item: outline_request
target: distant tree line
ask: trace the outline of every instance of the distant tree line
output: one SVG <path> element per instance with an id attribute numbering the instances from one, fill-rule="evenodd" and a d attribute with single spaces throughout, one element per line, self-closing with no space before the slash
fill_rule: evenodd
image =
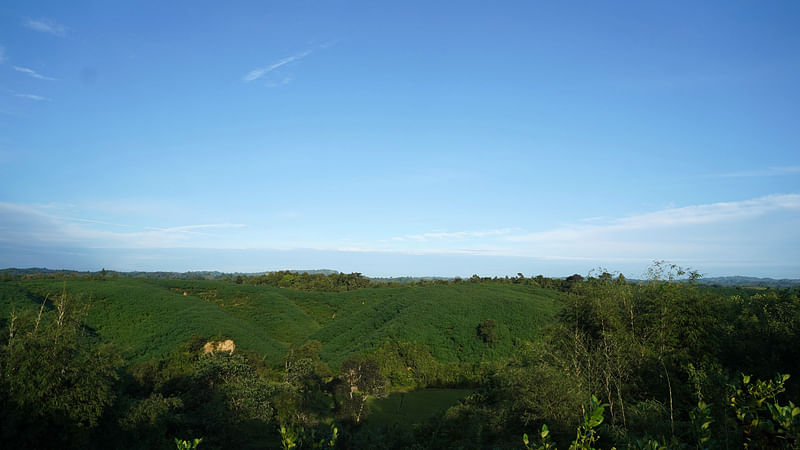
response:
<path id="1" fill-rule="evenodd" d="M 408 278 L 375 280 L 358 273 L 333 273 L 329 274 L 286 271 L 278 271 L 254 276 L 238 275 L 233 281 L 238 284 L 253 284 L 308 291 L 347 291 L 366 288 L 399 287 L 412 285 L 421 286 L 444 286 L 464 283 L 487 284 L 492 283 L 524 285 L 568 292 L 585 281 L 584 277 L 578 274 L 572 275 L 563 279 L 546 277 L 542 275 L 526 278 L 521 272 L 515 277 L 482 277 L 474 275 L 466 279 L 456 277 L 451 279 L 443 278 Z M 600 277 L 609 277 L 612 275 L 604 272 Z M 619 275 L 623 280 L 625 276 Z"/>
<path id="2" fill-rule="evenodd" d="M 256 276 L 236 276 L 235 283 L 242 284 L 268 285 L 274 287 L 314 291 L 349 291 L 373 286 L 377 284 L 360 273 L 345 274 L 341 273 L 324 274 L 320 273 L 298 273 L 290 271 L 278 271 Z"/>
<path id="3" fill-rule="evenodd" d="M 298 271 L 286 270 L 255 274 L 229 274 L 213 271 L 183 272 L 120 272 L 103 269 L 96 272 L 84 272 L 64 270 L 32 269 L 5 269 L 0 272 L 0 281 L 51 279 L 90 279 L 99 280 L 118 277 L 127 278 L 177 279 L 192 280 L 223 280 L 242 284 L 267 285 L 276 287 L 308 291 L 347 291 L 365 288 L 392 287 L 400 287 L 412 285 L 423 286 L 452 285 L 464 283 L 477 283 L 482 284 L 493 283 L 525 285 L 567 292 L 574 286 L 584 281 L 584 277 L 577 273 L 565 278 L 554 278 L 541 275 L 526 277 L 520 272 L 514 277 L 482 277 L 476 274 L 466 279 L 459 277 L 450 278 L 432 277 L 371 278 L 356 272 L 348 274 L 331 271 Z M 606 272 L 600 276 L 612 276 Z"/>

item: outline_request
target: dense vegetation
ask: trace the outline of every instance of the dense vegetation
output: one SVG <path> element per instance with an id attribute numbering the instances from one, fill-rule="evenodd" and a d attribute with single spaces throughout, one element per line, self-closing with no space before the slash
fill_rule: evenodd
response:
<path id="1" fill-rule="evenodd" d="M 0 284 L 0 440 L 11 448 L 172 448 L 199 444 L 199 448 L 567 448 L 681 448 L 798 447 L 800 436 L 800 410 L 784 398 L 800 399 L 798 385 L 784 373 L 800 376 L 800 302 L 797 289 L 737 289 L 698 285 L 695 274 L 657 263 L 646 282 L 631 282 L 603 271 L 587 278 L 576 275 L 562 280 L 543 277 L 479 278 L 449 280 L 375 281 L 356 274 L 281 272 L 220 280 L 129 278 L 106 273 L 64 276 L 25 274 L 5 277 Z M 236 350 L 207 353 L 208 341 L 234 340 Z"/>

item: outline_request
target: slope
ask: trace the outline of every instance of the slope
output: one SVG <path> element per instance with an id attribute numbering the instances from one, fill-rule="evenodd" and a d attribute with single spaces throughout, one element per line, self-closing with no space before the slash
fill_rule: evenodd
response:
<path id="1" fill-rule="evenodd" d="M 45 296 L 56 297 L 64 288 L 72 296 L 90 304 L 87 324 L 104 340 L 115 344 L 132 363 L 163 355 L 197 335 L 207 339 L 232 338 L 240 348 L 259 352 L 269 364 L 278 364 L 285 355 L 289 345 L 315 339 L 322 342 L 322 358 L 335 367 L 351 354 L 371 351 L 387 340 L 415 342 L 429 347 L 434 357 L 443 362 L 474 362 L 500 359 L 513 354 L 515 339 L 530 340 L 537 338 L 539 328 L 550 322 L 560 308 L 557 292 L 520 285 L 500 283 L 465 283 L 435 286 L 415 286 L 372 288 L 346 292 L 309 292 L 228 282 L 129 278 L 113 278 L 102 280 L 71 278 L 63 280 L 31 280 L 0 283 L 0 295 L 4 319 L 12 299 L 16 308 L 35 310 Z M 490 344 L 483 341 L 478 332 L 478 325 L 488 318 L 497 323 L 496 341 Z"/>

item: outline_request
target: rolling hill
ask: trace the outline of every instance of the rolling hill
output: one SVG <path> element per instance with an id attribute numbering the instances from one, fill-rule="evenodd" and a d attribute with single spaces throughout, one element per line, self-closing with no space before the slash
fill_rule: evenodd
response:
<path id="1" fill-rule="evenodd" d="M 310 338 L 322 341 L 322 358 L 335 367 L 349 355 L 373 350 L 386 340 L 407 341 L 427 345 L 438 360 L 445 362 L 473 362 L 498 359 L 513 353 L 515 339 L 535 339 L 541 326 L 550 322 L 559 309 L 558 292 L 520 285 L 467 283 L 442 286 L 415 286 L 372 288 L 343 292 L 311 292 L 219 281 L 133 278 L 110 278 L 103 280 L 81 279 L 7 281 L 0 283 L 0 317 L 8 319 L 11 308 L 35 312 L 45 297 L 54 298 L 64 291 L 89 309 L 87 324 L 101 339 L 117 346 L 127 360 L 135 363 L 164 355 L 194 335 L 209 339 L 232 338 L 240 348 L 259 352 L 269 364 L 279 364 L 290 344 L 301 344 Z M 477 327 L 485 318 L 497 322 L 498 341 L 489 346 L 478 337 Z"/>

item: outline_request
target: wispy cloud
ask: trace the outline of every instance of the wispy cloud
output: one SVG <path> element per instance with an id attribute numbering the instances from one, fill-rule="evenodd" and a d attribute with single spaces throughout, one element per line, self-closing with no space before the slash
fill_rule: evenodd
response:
<path id="1" fill-rule="evenodd" d="M 404 235 L 360 246 L 378 252 L 395 252 L 413 254 L 454 254 L 533 258 L 563 261 L 593 261 L 604 264 L 617 263 L 645 263 L 657 259 L 666 259 L 681 263 L 699 266 L 720 265 L 735 262 L 744 266 L 764 260 L 776 261 L 783 258 L 784 249 L 800 246 L 800 235 L 793 231 L 791 223 L 800 221 L 800 194 L 782 194 L 730 202 L 721 202 L 669 208 L 621 217 L 595 217 L 554 228 L 528 232 L 519 228 L 503 228 L 482 231 L 436 232 Z"/>
<path id="2" fill-rule="evenodd" d="M 439 232 L 433 232 L 418 234 L 412 234 L 390 238 L 394 241 L 406 241 L 406 240 L 422 242 L 432 240 L 453 240 L 473 238 L 480 238 L 507 235 L 521 230 L 518 228 L 504 228 L 502 229 L 497 229 L 478 231 Z"/>
<path id="3" fill-rule="evenodd" d="M 244 82 L 248 83 L 260 79 L 265 75 L 285 65 L 301 59 L 312 53 L 313 51 L 309 50 L 282 59 L 265 67 L 255 69 L 249 72 L 242 78 Z"/>
<path id="4" fill-rule="evenodd" d="M 800 194 L 777 194 L 746 200 L 664 208 L 660 210 L 614 218 L 603 217 L 538 231 L 512 227 L 477 230 L 398 234 L 393 238 L 358 237 L 354 239 L 345 239 L 320 232 L 316 238 L 276 230 L 226 222 L 212 223 L 199 221 L 164 227 L 125 225 L 125 219 L 116 220 L 107 214 L 70 213 L 71 208 L 16 204 L 0 202 L 0 243 L 46 248 L 127 249 L 195 249 L 202 248 L 251 250 L 270 249 L 295 252 L 303 249 L 380 254 L 392 259 L 396 255 L 451 256 L 476 258 L 524 258 L 563 263 L 574 262 L 574 268 L 613 264 L 616 269 L 642 268 L 650 261 L 663 259 L 703 269 L 714 267 L 776 267 L 782 270 L 797 270 L 796 249 L 800 249 L 800 235 L 796 232 L 800 217 Z"/>
<path id="5" fill-rule="evenodd" d="M 49 98 L 33 94 L 21 93 L 14 91 L 8 91 L 10 95 L 20 98 L 22 98 L 37 101 L 50 101 L 50 99 Z"/>
<path id="6" fill-rule="evenodd" d="M 771 195 L 749 200 L 730 202 L 720 202 L 708 204 L 664 209 L 659 211 L 610 220 L 606 223 L 568 227 L 547 231 L 511 236 L 506 239 L 512 241 L 527 242 L 580 241 L 610 232 L 650 230 L 737 221 L 783 210 L 800 211 L 800 194 L 786 194 L 784 195 Z"/>
<path id="7" fill-rule="evenodd" d="M 285 77 L 281 80 L 276 82 L 274 81 L 267 81 L 264 86 L 271 87 L 277 87 L 282 86 L 288 84 L 292 81 L 292 77 Z"/>
<path id="8" fill-rule="evenodd" d="M 49 19 L 40 19 L 36 20 L 30 19 L 22 23 L 24 26 L 34 31 L 52 34 L 58 37 L 65 37 L 67 33 L 68 29 L 67 27 Z"/>
<path id="9" fill-rule="evenodd" d="M 6 61 L 5 51 L 5 47 L 1 45 L 0 46 L 0 63 L 2 63 Z"/>
<path id="10" fill-rule="evenodd" d="M 182 225 L 164 228 L 148 227 L 142 228 L 92 219 L 68 217 L 54 215 L 34 206 L 12 203 L 0 202 L 0 242 L 30 245 L 57 245 L 90 248 L 142 248 L 211 247 L 219 245 L 228 237 L 225 233 L 217 234 L 203 230 L 242 228 L 244 224 L 222 223 Z M 130 231 L 117 231 L 107 227 L 134 229 Z M 101 228 L 94 225 L 106 225 Z"/>
<path id="11" fill-rule="evenodd" d="M 211 229 L 218 229 L 241 228 L 247 226 L 243 224 L 223 223 L 218 224 L 205 224 L 187 225 L 163 228 L 153 227 L 147 227 L 147 229 L 165 233 L 179 233 L 203 235 L 207 235 L 209 233 L 203 233 L 196 230 Z"/>
<path id="12" fill-rule="evenodd" d="M 331 40 L 315 46 L 311 49 L 286 57 L 264 67 L 257 68 L 249 72 L 242 77 L 242 82 L 249 83 L 261 79 L 272 72 L 291 63 L 296 62 L 310 55 L 316 50 L 324 50 L 335 46 L 340 40 Z M 271 87 L 276 87 L 288 84 L 292 81 L 292 77 L 285 76 L 278 80 L 271 80 L 266 82 L 264 86 Z"/>
<path id="13" fill-rule="evenodd" d="M 764 169 L 744 171 L 732 172 L 725 173 L 714 175 L 717 177 L 733 178 L 742 177 L 764 177 L 783 176 L 800 174 L 800 166 L 793 165 L 795 166 L 785 166 L 771 167 Z"/>
<path id="14" fill-rule="evenodd" d="M 119 227 L 132 227 L 129 225 L 116 223 L 91 219 L 63 216 L 64 217 L 53 216 L 53 217 L 67 221 L 81 222 L 101 225 L 105 225 Z"/>
<path id="15" fill-rule="evenodd" d="M 336 45 L 340 42 L 340 39 L 333 39 L 335 40 L 328 41 L 321 44 L 319 46 L 320 49 L 326 49 L 332 47 Z"/>
<path id="16" fill-rule="evenodd" d="M 13 69 L 17 71 L 28 75 L 34 78 L 42 80 L 56 80 L 56 78 L 49 77 L 38 73 L 35 71 L 29 68 L 17 66 L 13 66 Z"/>

